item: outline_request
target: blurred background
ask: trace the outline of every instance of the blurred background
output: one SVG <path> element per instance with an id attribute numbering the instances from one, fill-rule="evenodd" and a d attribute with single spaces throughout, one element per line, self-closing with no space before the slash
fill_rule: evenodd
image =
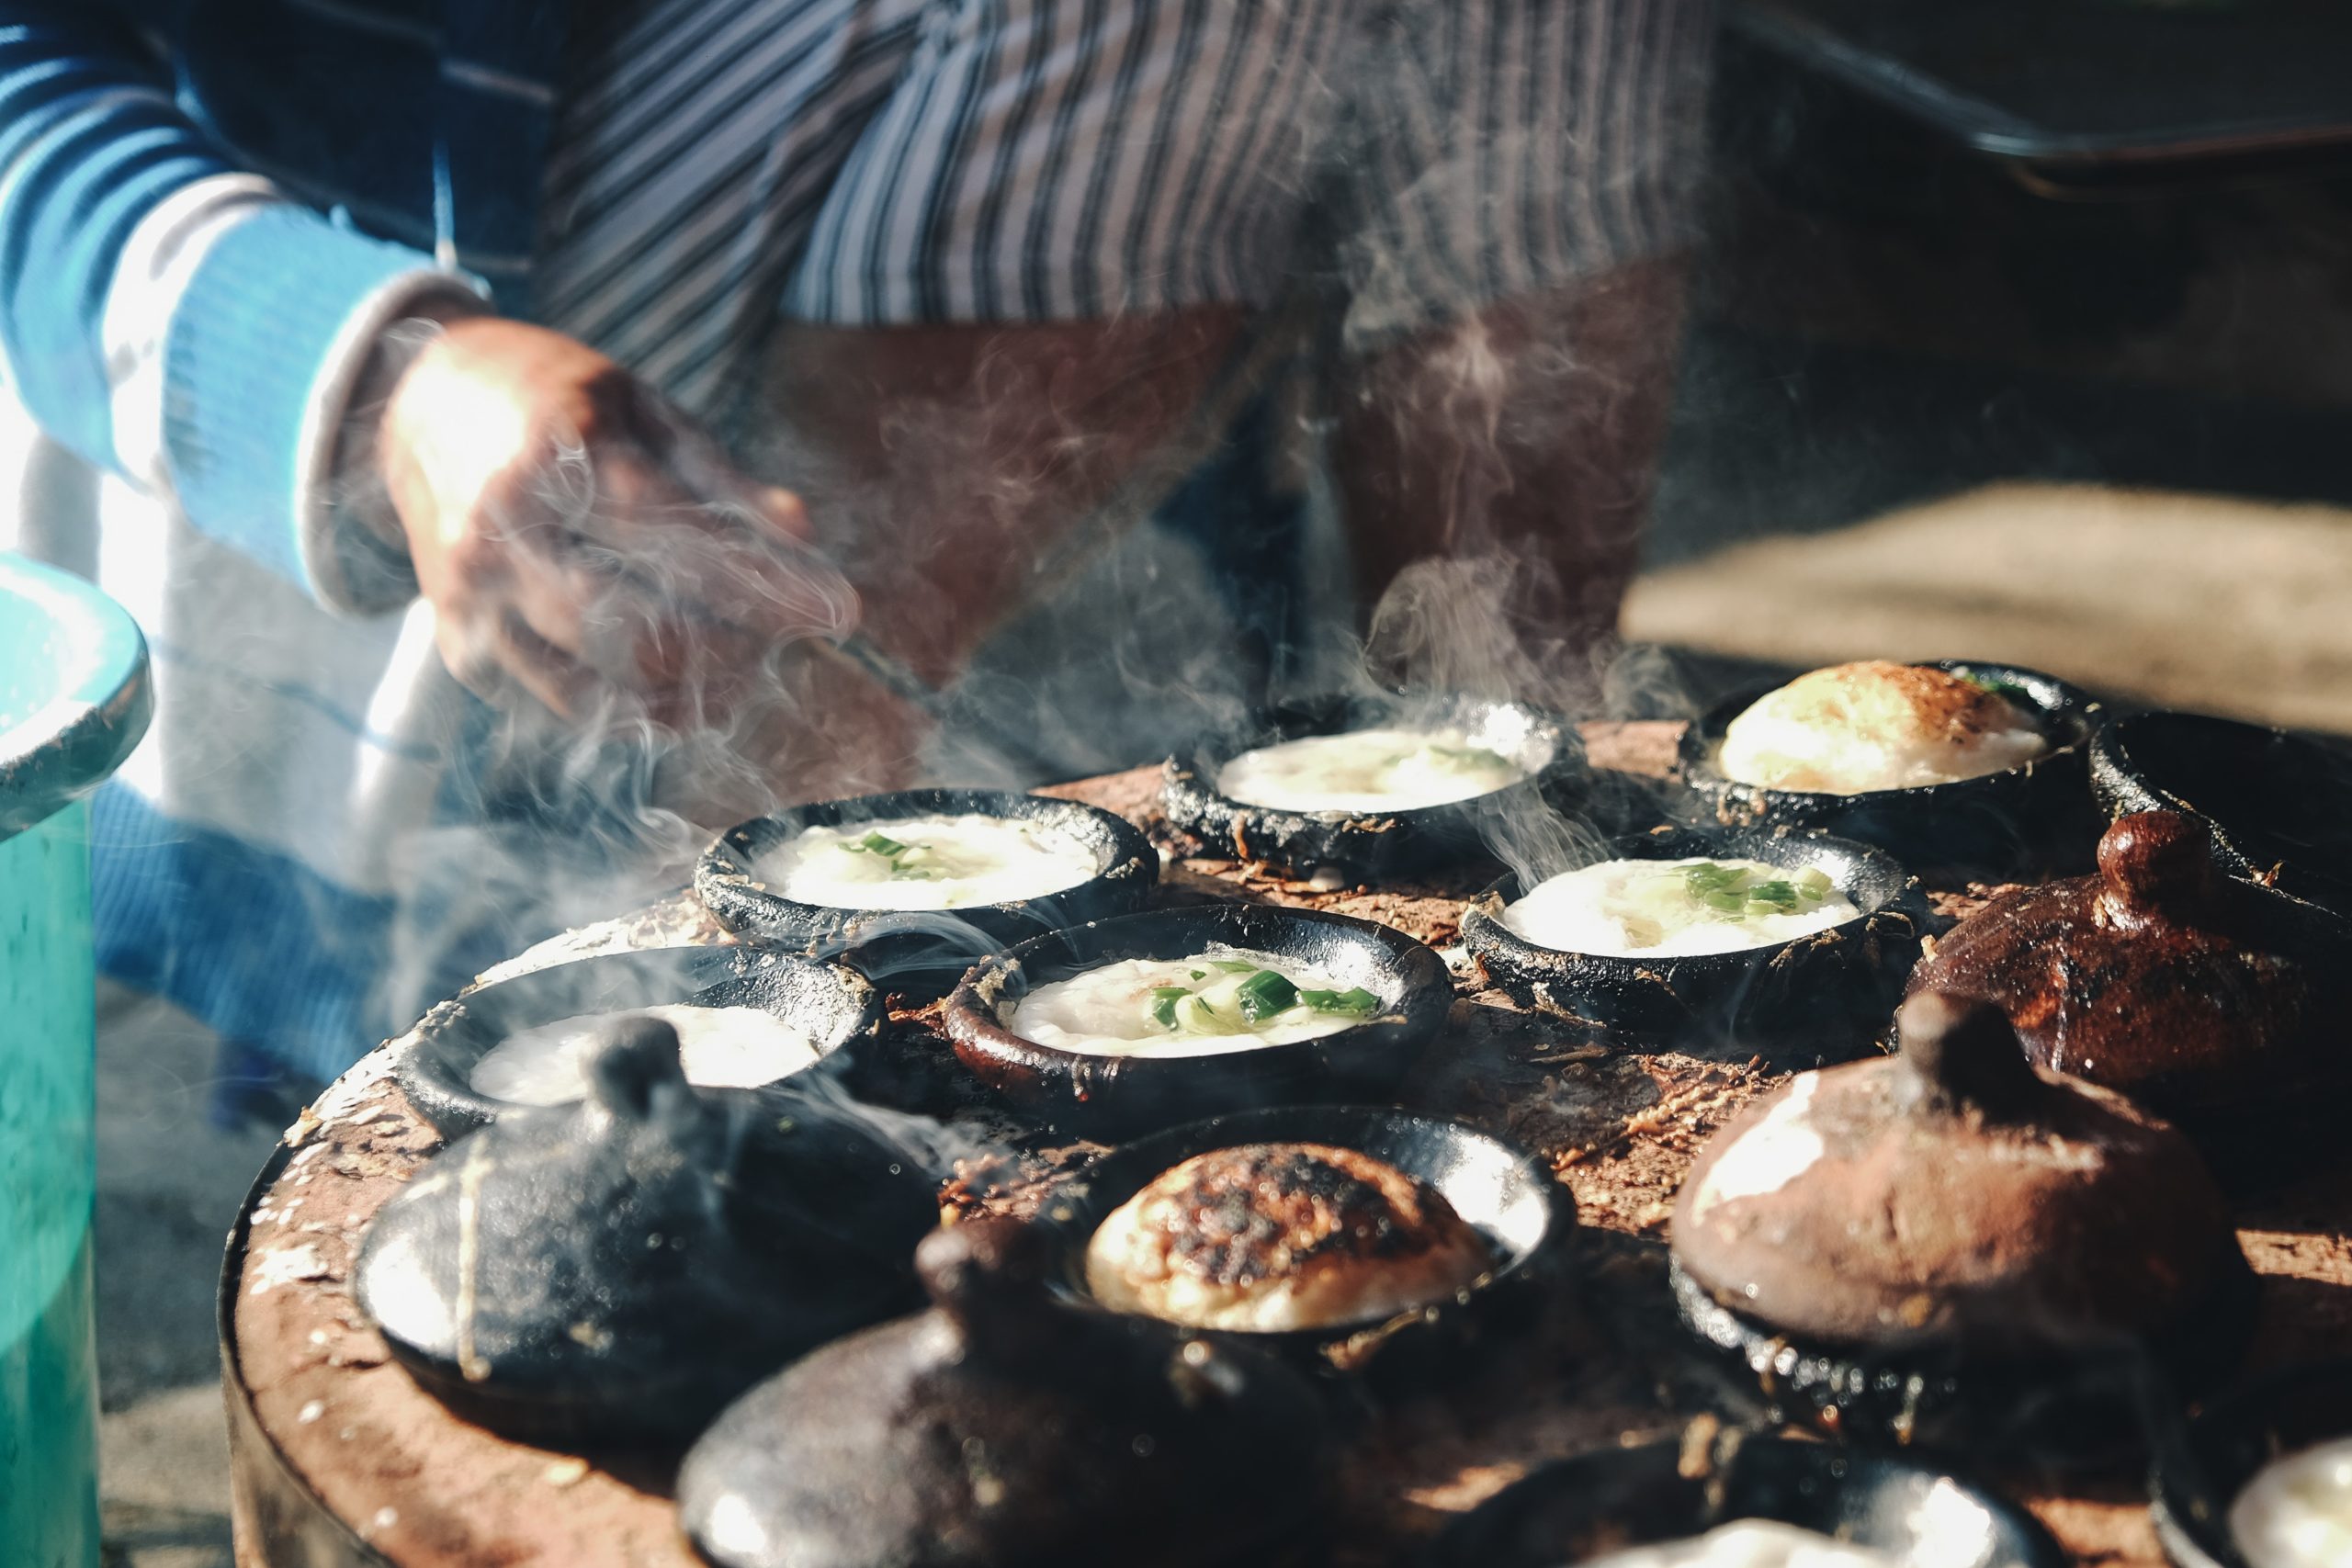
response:
<path id="1" fill-rule="evenodd" d="M 2352 7 L 2287 0 L 1982 0 L 1957 7 L 1887 0 L 1727 0 L 1714 90 L 1705 238 L 1656 506 L 1623 629 L 1630 640 L 1776 664 L 1966 655 L 2030 664 L 2117 696 L 2352 734 Z M 265 1095 L 245 1122 L 212 1114 L 213 1044 L 199 1026 L 159 1002 L 102 993 L 98 1272 L 109 1561 L 127 1568 L 228 1568 L 227 1493 L 211 1302 L 220 1238 L 277 1133 Z"/>

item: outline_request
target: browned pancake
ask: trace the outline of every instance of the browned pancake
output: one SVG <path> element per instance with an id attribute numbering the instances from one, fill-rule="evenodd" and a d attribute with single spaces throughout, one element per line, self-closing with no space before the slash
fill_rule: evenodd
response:
<path id="1" fill-rule="evenodd" d="M 1491 1263 L 1491 1247 L 1435 1190 L 1358 1151 L 1306 1143 L 1240 1145 L 1195 1156 L 1161 1174 L 1103 1223 L 1088 1251 L 1089 1287 L 1109 1305 L 1200 1326 L 1273 1329 L 1322 1326 L 1373 1318 L 1453 1294 L 1475 1280 Z"/>

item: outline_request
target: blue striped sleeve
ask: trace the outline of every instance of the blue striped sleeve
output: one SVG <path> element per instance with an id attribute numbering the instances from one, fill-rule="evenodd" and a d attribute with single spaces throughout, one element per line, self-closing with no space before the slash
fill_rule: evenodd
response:
<path id="1" fill-rule="evenodd" d="M 134 43 L 83 7 L 0 4 L 0 354 L 17 398 L 53 437 L 90 461 L 114 466 L 108 382 L 99 331 L 115 260 L 138 218 L 173 187 L 225 169 L 175 110 L 164 84 Z"/>
<path id="2" fill-rule="evenodd" d="M 92 462 L 170 489 L 191 525 L 240 548 L 341 609 L 373 609 L 344 581 L 324 479 L 343 403 L 377 333 L 424 294 L 473 291 L 415 251 L 352 233 L 303 207 L 249 194 L 205 234 L 189 265 L 119 280 L 119 264 L 142 222 L 192 186 L 230 177 L 231 168 L 174 102 L 161 64 L 98 6 L 0 0 L 0 368 L 27 409 L 53 438 Z M 151 394 L 163 407 L 132 423 L 160 433 L 162 451 L 150 462 L 137 431 L 118 428 L 125 383 L 146 386 L 124 362 L 136 356 L 107 337 L 109 314 L 160 322 L 152 348 L 162 363 Z M 123 311 L 117 287 L 175 292 Z"/>

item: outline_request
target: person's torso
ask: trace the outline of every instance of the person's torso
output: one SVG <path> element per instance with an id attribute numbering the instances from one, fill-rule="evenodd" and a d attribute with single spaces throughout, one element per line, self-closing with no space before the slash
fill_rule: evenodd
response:
<path id="1" fill-rule="evenodd" d="M 241 164 L 270 176 L 295 197 L 343 213 L 366 231 L 441 254 L 487 279 L 509 309 L 520 308 L 538 220 L 538 196 L 567 30 L 582 10 L 561 0 L 129 0 L 124 8 L 172 60 L 182 106 Z"/>

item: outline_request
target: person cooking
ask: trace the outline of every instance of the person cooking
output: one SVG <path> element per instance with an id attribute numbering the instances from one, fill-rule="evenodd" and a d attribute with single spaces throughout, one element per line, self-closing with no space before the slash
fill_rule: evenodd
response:
<path id="1" fill-rule="evenodd" d="M 1528 669 L 1575 668 L 1607 636 L 1627 575 L 1670 379 L 1711 7 L 1694 0 L 0 0 L 0 362 L 49 445 L 28 466 L 20 543 L 96 577 L 150 631 L 160 701 L 153 738 L 96 808 L 101 965 L 301 1077 L 324 1078 L 482 963 L 566 922 L 614 912 L 614 876 L 689 852 L 708 831 L 775 801 L 899 784 L 951 754 L 976 660 L 1111 533 L 1185 533 L 1236 601 L 1293 604 L 1271 457 L 1319 432 L 1361 605 L 1428 560 L 1498 561 L 1497 614 Z M 1140 638 L 1154 582 L 1086 579 L 1077 595 L 1119 639 L 1069 636 L 1046 662 L 1174 684 L 1232 657 L 1228 633 L 1180 623 L 1165 650 Z M 1092 761 L 1084 714 L 1021 728 L 1029 769 Z"/>

